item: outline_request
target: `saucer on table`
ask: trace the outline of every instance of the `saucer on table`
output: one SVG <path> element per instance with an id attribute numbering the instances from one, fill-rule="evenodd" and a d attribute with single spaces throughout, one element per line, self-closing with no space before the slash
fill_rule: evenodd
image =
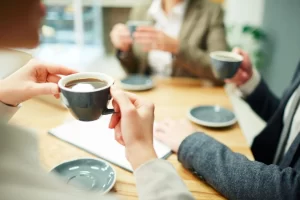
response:
<path id="1" fill-rule="evenodd" d="M 63 179 L 66 183 L 75 187 L 79 190 L 93 191 L 98 192 L 104 194 L 109 192 L 115 184 L 116 180 L 116 172 L 110 164 L 103 160 L 97 159 L 83 158 L 85 159 L 79 159 L 65 162 L 55 167 L 55 168 L 50 171 Z"/>
<path id="2" fill-rule="evenodd" d="M 227 127 L 232 125 L 236 123 L 237 120 L 234 113 L 229 110 L 217 105 L 213 105 L 215 106 L 199 106 L 191 108 L 188 113 L 188 118 L 193 122 L 200 125 L 214 128 L 218 128 Z"/>
<path id="3" fill-rule="evenodd" d="M 135 91 L 142 91 L 151 89 L 154 87 L 154 83 L 150 76 L 143 75 L 130 75 L 120 81 L 121 85 L 122 88 L 126 90 Z"/>

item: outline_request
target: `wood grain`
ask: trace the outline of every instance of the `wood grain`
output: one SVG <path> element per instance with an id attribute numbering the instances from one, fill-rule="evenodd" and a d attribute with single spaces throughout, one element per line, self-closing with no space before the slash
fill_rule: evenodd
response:
<path id="1" fill-rule="evenodd" d="M 60 125 L 65 122 L 74 119 L 65 108 L 56 106 L 37 99 L 26 101 L 21 108 L 11 121 L 11 123 L 30 128 L 35 129 L 40 142 L 40 156 L 43 167 L 48 171 L 58 164 L 67 160 L 84 157 L 95 157 L 84 151 L 51 136 L 46 132 L 50 129 Z M 203 81 L 180 78 L 174 79 L 155 79 L 156 83 L 156 87 L 152 90 L 144 92 L 138 92 L 137 94 L 146 98 L 155 103 L 156 108 L 155 113 L 157 122 L 170 117 L 176 119 L 186 118 L 186 115 L 189 108 L 198 105 L 208 105 L 217 104 L 229 109 L 233 108 L 223 88 L 214 88 L 207 86 Z M 250 159 L 254 159 L 238 124 L 226 129 L 209 129 L 195 125 L 198 129 L 205 132 L 219 141 L 229 146 L 234 151 L 245 155 Z M 168 158 L 168 159 L 174 166 L 196 199 L 202 200 L 207 199 L 224 199 L 219 193 L 205 183 L 197 179 L 178 162 L 176 154 Z M 117 172 L 117 182 L 113 190 L 121 197 L 125 199 L 133 200 L 137 199 L 135 180 L 132 174 L 118 167 L 114 166 Z"/>

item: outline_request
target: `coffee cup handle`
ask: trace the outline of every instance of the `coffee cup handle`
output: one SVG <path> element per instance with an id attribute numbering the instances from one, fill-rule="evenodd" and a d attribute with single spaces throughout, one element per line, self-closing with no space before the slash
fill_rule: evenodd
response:
<path id="1" fill-rule="evenodd" d="M 105 115 L 107 115 L 117 113 L 113 110 L 115 109 L 108 109 L 104 110 L 102 114 Z"/>
<path id="2" fill-rule="evenodd" d="M 103 113 L 101 114 L 106 115 L 117 113 L 113 110 L 115 109 L 110 109 L 106 108 L 103 112 Z M 111 100 L 112 98 L 111 94 L 108 95 L 108 100 Z"/>

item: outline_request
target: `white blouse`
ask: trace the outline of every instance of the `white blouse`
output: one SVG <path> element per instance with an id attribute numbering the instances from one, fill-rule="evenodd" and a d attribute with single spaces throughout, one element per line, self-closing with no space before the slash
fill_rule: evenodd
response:
<path id="1" fill-rule="evenodd" d="M 162 0 L 154 0 L 147 13 L 156 21 L 155 25 L 154 25 L 156 29 L 163 31 L 167 35 L 171 37 L 178 39 L 181 28 L 184 18 L 184 16 L 188 2 L 188 0 L 185 0 L 175 6 L 167 16 L 162 7 Z M 170 76 L 172 72 L 172 53 L 158 50 L 151 50 L 148 55 L 148 62 L 153 71 L 157 75 L 166 76 Z"/>

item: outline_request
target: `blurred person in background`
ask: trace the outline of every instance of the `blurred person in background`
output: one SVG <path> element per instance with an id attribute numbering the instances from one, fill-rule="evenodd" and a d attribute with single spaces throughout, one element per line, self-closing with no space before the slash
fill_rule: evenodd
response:
<path id="1" fill-rule="evenodd" d="M 81 199 L 117 199 L 113 196 L 104 196 L 93 193 L 81 192 L 66 185 L 55 177 L 46 173 L 39 165 L 37 141 L 33 134 L 19 128 L 7 125 L 7 122 L 20 103 L 35 96 L 45 94 L 52 94 L 59 98 L 59 91 L 57 83 L 61 75 L 77 73 L 73 70 L 65 67 L 46 64 L 31 60 L 28 64 L 6 78 L 0 81 L 0 113 L 1 117 L 0 124 L 0 189 L 1 199 L 10 200 L 24 199 L 28 200 L 57 199 L 72 200 Z M 112 89 L 115 110 L 121 114 L 114 114 L 111 120 L 110 127 L 115 129 L 116 140 L 125 146 L 127 158 L 131 164 L 135 174 L 140 199 L 168 199 L 189 200 L 193 198 L 171 164 L 164 160 L 157 159 L 153 146 L 153 133 L 154 105 L 132 94 L 128 94 L 116 89 Z M 35 47 L 39 42 L 39 36 L 38 32 L 42 18 L 45 14 L 45 8 L 39 0 L 0 0 L 0 47 Z"/>
<path id="2" fill-rule="evenodd" d="M 222 82 L 216 80 L 212 73 L 209 53 L 213 51 L 223 50 L 227 50 L 227 46 L 223 18 L 223 11 L 220 5 L 215 4 L 208 0 L 147 0 L 133 8 L 130 15 L 129 20 L 150 21 L 154 23 L 154 27 L 148 26 L 142 26 L 138 27 L 132 38 L 128 27 L 124 24 L 118 24 L 114 26 L 110 34 L 112 43 L 117 50 L 117 56 L 124 69 L 129 73 L 153 74 L 155 75 L 170 76 L 193 77 L 210 80 L 214 84 L 222 84 Z"/>
<path id="3" fill-rule="evenodd" d="M 172 148 L 174 152 L 178 153 L 178 160 L 187 168 L 222 194 L 229 199 L 258 200 L 293 200 L 300 199 L 300 109 L 299 105 L 300 101 L 300 63 L 299 63 L 290 86 L 281 99 L 277 98 L 270 90 L 255 68 L 253 66 L 247 53 L 239 49 L 234 50 L 245 58 L 237 74 L 232 79 L 227 81 L 238 86 L 245 100 L 258 115 L 267 122 L 267 125 L 261 133 L 255 138 L 251 149 L 254 155 L 255 161 L 250 161 L 244 156 L 240 154 L 232 152 L 229 148 L 204 133 L 196 131 L 190 122 L 184 121 L 167 120 L 159 124 L 155 130 L 156 138 L 160 140 Z"/>

